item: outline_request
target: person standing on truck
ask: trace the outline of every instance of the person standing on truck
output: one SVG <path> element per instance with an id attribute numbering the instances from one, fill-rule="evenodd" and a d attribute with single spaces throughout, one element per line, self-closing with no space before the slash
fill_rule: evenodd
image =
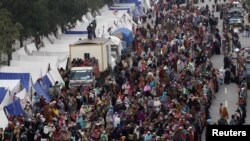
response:
<path id="1" fill-rule="evenodd" d="M 91 27 L 92 37 L 95 38 L 96 38 L 95 29 L 96 31 L 96 20 L 94 19 L 91 23 Z"/>
<path id="2" fill-rule="evenodd" d="M 87 28 L 88 35 L 88 39 L 91 40 L 92 40 L 92 28 L 90 24 L 89 24 Z"/>

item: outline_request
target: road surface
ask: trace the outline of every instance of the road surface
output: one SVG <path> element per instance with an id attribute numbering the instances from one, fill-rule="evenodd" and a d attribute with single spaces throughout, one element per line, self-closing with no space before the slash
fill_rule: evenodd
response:
<path id="1" fill-rule="evenodd" d="M 220 88 L 218 93 L 216 93 L 216 98 L 214 99 L 210 108 L 210 114 L 212 119 L 212 123 L 217 123 L 218 119 L 220 118 L 219 111 L 219 106 L 221 102 L 222 104 L 228 108 L 229 116 L 230 116 L 234 113 L 237 108 L 237 100 L 238 102 L 237 93 L 237 85 L 234 83 L 232 83 L 228 85 L 220 85 Z M 224 66 L 223 61 L 224 55 L 220 54 L 222 55 L 214 55 L 211 59 L 212 62 L 214 66 L 215 67 L 219 69 L 220 68 Z M 244 37 L 243 38 L 243 33 L 240 33 L 239 35 L 242 47 L 246 47 L 250 46 L 250 38 Z M 214 5 L 214 1 L 205 0 L 205 3 L 198 2 L 200 3 L 196 4 L 200 7 L 205 6 L 207 3 L 211 9 L 212 5 L 213 3 Z M 220 31 L 221 34 L 222 32 L 222 20 L 219 19 L 218 27 Z M 250 124 L 250 116 L 247 116 L 246 119 L 246 123 L 244 124 Z M 219 17 L 219 12 L 215 12 L 214 16 Z M 203 133 L 202 140 L 203 141 L 205 141 L 205 136 Z M 246 109 L 250 109 L 250 105 L 248 104 Z M 248 96 L 248 103 L 250 102 L 250 96 Z M 223 1 L 218 1 L 218 3 L 223 3 Z M 250 91 L 250 90 L 248 90 L 248 94 Z"/>

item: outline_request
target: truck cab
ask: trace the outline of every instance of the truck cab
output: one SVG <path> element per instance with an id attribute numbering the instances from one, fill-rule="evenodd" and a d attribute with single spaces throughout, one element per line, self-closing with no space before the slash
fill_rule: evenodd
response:
<path id="1" fill-rule="evenodd" d="M 72 67 L 70 71 L 70 75 L 69 80 L 70 78 L 69 86 L 70 88 L 75 87 L 81 86 L 85 87 L 83 86 L 87 86 L 91 85 L 94 86 L 95 82 L 94 70 L 93 67 Z"/>

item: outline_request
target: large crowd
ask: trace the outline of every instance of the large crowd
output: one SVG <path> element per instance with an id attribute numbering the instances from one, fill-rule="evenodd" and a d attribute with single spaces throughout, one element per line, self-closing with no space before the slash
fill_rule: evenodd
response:
<path id="1" fill-rule="evenodd" d="M 56 85 L 50 88 L 50 92 L 52 99 L 50 103 L 46 103 L 44 98 L 35 93 L 31 101 L 26 104 L 25 109 L 27 116 L 9 117 L 9 124 L 7 128 L 0 131 L 0 140 L 9 141 L 38 141 L 42 140 L 65 141 L 108 141 L 112 140 L 119 141 L 201 141 L 201 136 L 203 131 L 208 124 L 212 124 L 210 115 L 209 108 L 218 91 L 221 84 L 232 83 L 231 76 L 229 80 L 227 71 L 236 76 L 235 72 L 232 68 L 234 63 L 230 59 L 230 54 L 226 55 L 225 64 L 225 73 L 221 74 L 222 71 L 214 67 L 210 59 L 215 54 L 221 54 L 222 42 L 223 37 L 220 36 L 218 26 L 217 28 L 218 19 L 213 15 L 213 11 L 208 6 L 200 8 L 189 3 L 182 7 L 172 2 L 164 2 L 160 0 L 152 9 L 147 12 L 146 16 L 141 18 L 142 24 L 133 28 L 134 35 L 134 39 L 132 47 L 133 53 L 128 57 L 116 62 L 116 66 L 111 71 L 110 75 L 105 79 L 105 83 L 95 86 L 69 88 L 69 71 L 60 69 L 60 72 L 65 81 L 65 86 Z M 239 107 L 236 114 L 229 117 L 226 107 L 221 105 L 220 109 L 221 119 L 215 124 L 243 124 L 243 121 L 238 121 L 238 118 L 245 116 L 244 107 L 245 102 L 239 94 Z M 239 86 L 239 93 L 243 90 L 243 77 L 237 79 Z"/>

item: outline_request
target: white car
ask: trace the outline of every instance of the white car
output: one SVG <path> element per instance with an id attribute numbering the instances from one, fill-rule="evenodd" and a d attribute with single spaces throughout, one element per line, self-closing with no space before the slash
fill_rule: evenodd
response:
<path id="1" fill-rule="evenodd" d="M 71 69 L 70 74 L 70 78 L 69 87 L 73 87 L 82 86 L 86 87 L 90 85 L 95 86 L 95 76 L 93 74 L 93 67 L 74 67 L 72 68 Z"/>

